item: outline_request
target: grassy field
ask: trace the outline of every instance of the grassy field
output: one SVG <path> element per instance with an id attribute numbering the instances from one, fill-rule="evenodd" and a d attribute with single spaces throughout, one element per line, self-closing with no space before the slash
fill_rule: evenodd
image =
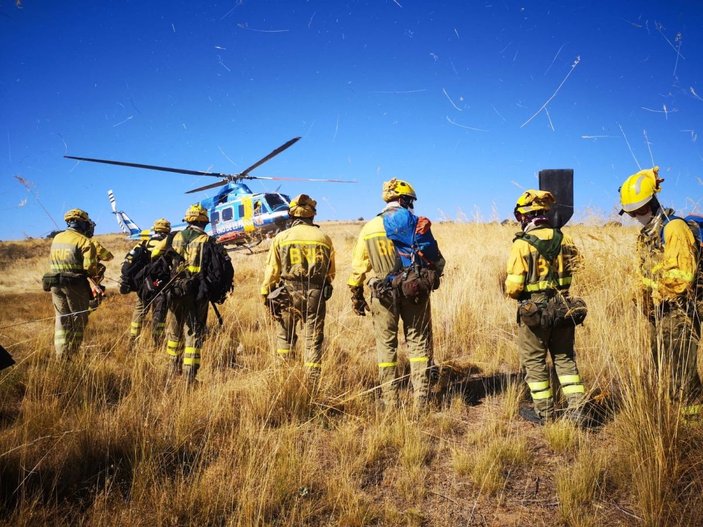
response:
<path id="1" fill-rule="evenodd" d="M 501 280 L 515 227 L 480 224 L 437 224 L 434 229 L 448 263 L 442 287 L 432 296 L 436 361 L 441 367 L 427 415 L 412 417 L 407 377 L 402 382 L 401 397 L 407 405 L 391 416 L 378 411 L 375 390 L 377 372 L 371 319 L 353 315 L 345 282 L 349 272 L 351 249 L 362 224 L 323 224 L 336 245 L 338 274 L 326 321 L 325 355 L 320 393 L 307 394 L 300 357 L 293 364 L 281 363 L 274 353 L 275 327 L 257 300 L 267 246 L 261 246 L 253 256 L 235 252 L 236 290 L 221 308 L 225 325 L 219 328 L 212 313 L 199 385 L 190 391 L 180 379 L 168 380 L 165 349 L 155 349 L 147 338 L 132 352 L 126 341 L 134 297 L 116 294 L 120 260 L 132 244 L 116 235 L 98 238 L 118 256 L 107 269 L 108 299 L 91 315 L 81 356 L 67 365 L 53 361 L 53 311 L 49 294 L 41 292 L 40 279 L 47 266 L 48 240 L 0 243 L 0 343 L 11 352 L 19 364 L 0 373 L 0 520 L 8 525 L 181 525 L 362 526 L 483 525 L 500 526 L 703 525 L 703 423 L 681 421 L 676 404 L 667 399 L 666 381 L 654 373 L 647 341 L 647 326 L 636 304 L 634 228 L 576 226 L 569 230 L 586 259 L 571 290 L 587 300 L 590 315 L 577 332 L 577 360 L 600 426 L 582 431 L 562 422 L 539 428 L 520 419 L 518 409 L 526 400 L 515 343 L 515 303 L 502 297 Z M 401 344 L 401 371 L 410 369 Z"/>

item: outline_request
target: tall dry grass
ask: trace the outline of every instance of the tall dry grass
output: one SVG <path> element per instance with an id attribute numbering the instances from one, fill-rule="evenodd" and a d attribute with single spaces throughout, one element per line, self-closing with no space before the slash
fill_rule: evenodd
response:
<path id="1" fill-rule="evenodd" d="M 255 299 L 266 252 L 234 255 L 237 289 L 221 310 L 226 323 L 220 329 L 212 316 L 199 384 L 193 391 L 167 375 L 166 356 L 146 339 L 132 352 L 126 343 L 133 298 L 112 294 L 91 317 L 81 355 L 67 365 L 52 361 L 53 314 L 48 295 L 39 292 L 39 279 L 45 268 L 48 243 L 17 249 L 0 244 L 2 264 L 0 341 L 16 357 L 18 365 L 0 373 L 0 516 L 7 525 L 525 525 L 703 525 L 703 426 L 680 420 L 677 408 L 651 364 L 646 325 L 633 302 L 636 285 L 633 229 L 577 227 L 570 230 L 585 257 L 573 290 L 589 302 L 589 317 L 577 333 L 578 364 L 603 425 L 583 432 L 561 422 L 542 429 L 521 421 L 516 412 L 525 395 L 515 345 L 515 304 L 502 297 L 500 282 L 514 229 L 497 225 L 437 224 L 435 230 L 448 264 L 442 287 L 433 297 L 435 360 L 442 367 L 428 415 L 413 416 L 406 379 L 401 382 L 401 408 L 394 414 L 383 413 L 375 402 L 376 369 L 371 319 L 353 316 L 344 283 L 350 268 L 350 253 L 361 224 L 322 225 L 336 244 L 339 271 L 326 322 L 325 355 L 319 391 L 308 391 L 299 354 L 293 363 L 281 363 L 274 354 L 275 326 Z M 115 236 L 101 241 L 119 257 L 108 265 L 108 288 L 117 280 L 120 258 L 132 244 Z M 401 345 L 401 374 L 410 371 Z"/>

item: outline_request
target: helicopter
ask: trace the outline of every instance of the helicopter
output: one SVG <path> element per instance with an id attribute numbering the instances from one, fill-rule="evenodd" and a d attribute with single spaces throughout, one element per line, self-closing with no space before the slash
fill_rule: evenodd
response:
<path id="1" fill-rule="evenodd" d="M 208 212 L 211 221 L 205 231 L 216 239 L 218 243 L 250 250 L 255 246 L 289 226 L 290 220 L 289 212 L 290 196 L 277 192 L 254 193 L 242 180 L 299 181 L 345 183 L 356 183 L 354 180 L 297 178 L 255 176 L 248 174 L 253 170 L 282 152 L 301 139 L 295 136 L 241 172 L 233 174 L 166 167 L 154 165 L 66 155 L 64 157 L 69 159 L 190 175 L 216 177 L 219 181 L 187 191 L 186 194 L 222 187 L 214 196 L 203 199 L 200 203 Z M 123 211 L 117 211 L 113 195 L 110 200 L 121 228 L 132 238 L 141 239 L 148 237 L 150 230 L 141 231 Z"/>

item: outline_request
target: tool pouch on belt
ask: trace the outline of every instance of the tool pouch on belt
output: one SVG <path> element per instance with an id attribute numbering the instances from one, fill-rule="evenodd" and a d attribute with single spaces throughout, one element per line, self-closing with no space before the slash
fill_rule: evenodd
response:
<path id="1" fill-rule="evenodd" d="M 291 296 L 284 284 L 270 291 L 267 297 L 266 304 L 272 316 L 276 320 L 281 320 L 283 312 L 287 310 L 291 307 Z"/>
<path id="2" fill-rule="evenodd" d="M 381 305 L 388 309 L 393 308 L 397 304 L 400 293 L 398 288 L 394 287 L 392 282 L 395 276 L 394 274 L 388 274 L 384 279 L 372 278 L 368 283 L 371 293 L 371 297 L 377 299 Z M 362 296 L 359 301 L 368 308 L 368 306 Z"/>
<path id="3" fill-rule="evenodd" d="M 436 278 L 436 271 L 425 268 L 406 268 L 394 277 L 391 283 L 401 294 L 405 298 L 414 303 L 418 303 L 426 299 L 435 288 Z"/>
<path id="4" fill-rule="evenodd" d="M 578 297 L 569 297 L 557 296 L 550 300 L 543 311 L 542 320 L 543 327 L 550 327 L 554 328 L 565 327 L 574 327 L 583 323 L 587 314 L 587 307 L 585 301 Z"/>
<path id="5" fill-rule="evenodd" d="M 197 276 L 184 276 L 175 280 L 171 289 L 172 295 L 177 298 L 182 298 L 188 296 L 192 296 L 196 295 L 199 289 L 199 280 Z"/>
<path id="6" fill-rule="evenodd" d="M 530 300 L 524 300 L 519 303 L 517 315 L 519 324 L 520 322 L 531 328 L 542 327 L 542 321 L 544 305 Z"/>
<path id="7" fill-rule="evenodd" d="M 60 273 L 45 273 L 42 278 L 42 287 L 44 292 L 50 292 L 52 287 L 57 287 L 61 285 L 60 280 Z"/>

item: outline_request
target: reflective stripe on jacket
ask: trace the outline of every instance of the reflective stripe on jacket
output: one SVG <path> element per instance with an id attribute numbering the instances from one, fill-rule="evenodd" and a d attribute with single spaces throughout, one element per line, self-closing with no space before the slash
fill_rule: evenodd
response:
<path id="1" fill-rule="evenodd" d="M 50 254 L 50 261 L 51 271 L 56 273 L 67 272 L 84 274 L 91 277 L 97 275 L 97 258 L 96 249 L 91 240 L 82 234 L 72 229 L 68 229 L 57 234 L 54 238 L 52 242 Z"/>
<path id="2" fill-rule="evenodd" d="M 378 215 L 365 224 L 362 228 L 353 251 L 352 262 L 352 270 L 347 284 L 351 286 L 362 286 L 367 274 L 373 270 L 376 277 L 382 278 L 401 265 L 393 243 L 386 235 L 382 215 Z"/>
<path id="3" fill-rule="evenodd" d="M 267 261 L 260 293 L 264 295 L 269 293 L 271 289 L 279 280 L 299 282 L 305 285 L 321 288 L 326 282 L 331 284 L 335 276 L 335 257 L 333 245 L 331 239 L 316 226 L 301 222 L 278 234 L 274 239 L 268 254 Z"/>
<path id="4" fill-rule="evenodd" d="M 525 293 L 529 294 L 557 290 L 568 290 L 571 284 L 574 265 L 578 257 L 578 253 L 570 236 L 564 233 L 560 251 L 554 262 L 549 262 L 531 245 L 523 239 L 518 238 L 513 243 L 507 266 L 507 277 L 505 283 L 505 290 L 507 295 L 516 299 L 523 297 Z M 551 240 L 555 231 L 550 226 L 539 226 L 526 231 L 543 240 Z"/>

